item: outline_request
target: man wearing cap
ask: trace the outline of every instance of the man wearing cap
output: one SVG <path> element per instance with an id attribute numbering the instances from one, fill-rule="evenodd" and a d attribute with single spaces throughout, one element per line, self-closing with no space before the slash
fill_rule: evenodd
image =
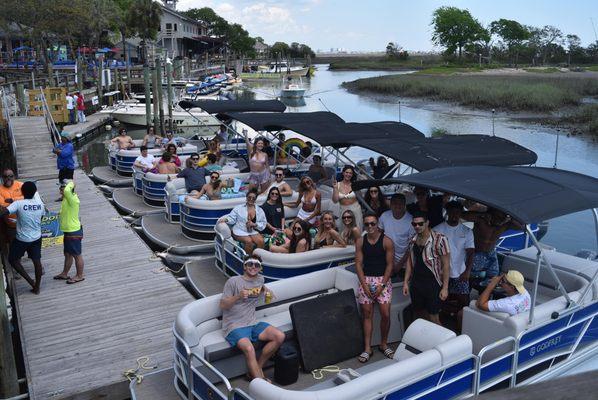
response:
<path id="1" fill-rule="evenodd" d="M 53 151 L 57 156 L 57 167 L 59 171 L 58 179 L 61 184 L 67 179 L 72 180 L 75 167 L 74 158 L 73 159 L 74 152 L 74 148 L 72 144 L 68 133 L 63 131 L 61 134 L 61 143 L 56 146 Z"/>
<path id="2" fill-rule="evenodd" d="M 273 355 L 284 341 L 286 335 L 276 328 L 264 322 L 257 322 L 255 315 L 256 307 L 260 301 L 264 301 L 267 292 L 270 298 L 274 295 L 264 284 L 264 277 L 260 274 L 262 266 L 261 259 L 258 255 L 246 255 L 244 261 L 244 275 L 231 277 L 225 284 L 220 302 L 220 307 L 223 311 L 222 322 L 225 338 L 230 345 L 239 348 L 244 354 L 250 379 L 260 378 L 264 379 L 263 367 L 267 360 Z M 256 356 L 256 352 L 253 344 L 259 341 L 265 342 L 259 360 Z"/>
<path id="3" fill-rule="evenodd" d="M 530 295 L 524 287 L 524 277 L 518 270 L 509 270 L 506 274 L 504 273 L 492 278 L 489 283 L 476 302 L 476 307 L 484 311 L 497 312 L 502 312 L 507 313 L 512 316 L 529 310 L 531 303 Z M 492 293 L 498 284 L 504 290 L 506 297 L 496 300 L 489 300 Z"/>

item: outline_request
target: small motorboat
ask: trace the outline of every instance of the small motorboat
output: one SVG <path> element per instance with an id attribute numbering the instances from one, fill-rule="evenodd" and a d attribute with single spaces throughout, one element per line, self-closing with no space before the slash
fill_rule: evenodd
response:
<path id="1" fill-rule="evenodd" d="M 303 98 L 306 90 L 303 86 L 302 81 L 300 77 L 298 82 L 293 80 L 292 76 L 289 76 L 284 84 L 280 94 L 282 98 L 287 98 L 296 99 Z"/>

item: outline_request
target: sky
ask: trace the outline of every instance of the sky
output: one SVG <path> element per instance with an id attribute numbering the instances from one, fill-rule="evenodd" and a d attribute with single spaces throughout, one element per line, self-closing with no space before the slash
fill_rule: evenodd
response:
<path id="1" fill-rule="evenodd" d="M 484 25 L 500 18 L 512 19 L 526 25 L 538 26 L 551 25 L 558 27 L 564 34 L 578 34 L 584 47 L 597 40 L 591 19 L 598 32 L 598 0 L 413 0 L 374 0 L 364 1 L 342 0 L 178 0 L 177 11 L 192 8 L 210 7 L 230 22 L 241 23 L 251 36 L 262 36 L 269 45 L 277 41 L 306 43 L 314 50 L 327 51 L 340 48 L 350 51 L 384 51 L 387 43 L 393 41 L 409 51 L 438 51 L 431 41 L 431 15 L 436 8 L 443 6 L 453 6 L 467 10 Z"/>

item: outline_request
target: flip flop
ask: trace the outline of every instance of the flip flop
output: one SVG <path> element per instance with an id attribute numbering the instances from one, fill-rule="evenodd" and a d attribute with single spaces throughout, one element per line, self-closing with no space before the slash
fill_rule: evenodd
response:
<path id="1" fill-rule="evenodd" d="M 358 361 L 362 363 L 366 363 L 370 358 L 373 354 L 373 352 L 369 353 L 365 352 L 362 352 L 358 357 Z"/>
<path id="2" fill-rule="evenodd" d="M 55 280 L 68 280 L 71 278 L 69 277 L 64 277 L 60 275 L 57 275 L 52 278 Z"/>
<path id="3" fill-rule="evenodd" d="M 65 282 L 68 284 L 75 284 L 79 282 L 81 282 L 85 280 L 85 278 L 82 278 L 78 280 L 75 280 L 71 278 L 70 278 Z"/>
<path id="4" fill-rule="evenodd" d="M 384 355 L 386 357 L 390 359 L 394 359 L 393 358 L 395 352 L 390 348 L 388 347 L 384 349 L 380 348 L 379 349 Z"/>

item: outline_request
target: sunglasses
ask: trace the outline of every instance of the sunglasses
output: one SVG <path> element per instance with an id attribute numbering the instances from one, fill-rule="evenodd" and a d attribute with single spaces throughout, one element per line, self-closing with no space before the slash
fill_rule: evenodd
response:
<path id="1" fill-rule="evenodd" d="M 293 230 L 293 232 L 302 232 L 302 228 L 300 227 L 294 227 Z"/>
<path id="2" fill-rule="evenodd" d="M 255 201 L 257 198 L 256 196 L 249 196 L 248 195 L 247 200 L 251 200 Z"/>
<path id="3" fill-rule="evenodd" d="M 370 190 L 369 192 L 373 194 L 376 194 L 380 191 L 376 190 Z"/>
<path id="4" fill-rule="evenodd" d="M 11 175 L 3 175 L 3 178 L 14 178 L 14 175 L 10 174 Z"/>
<path id="5" fill-rule="evenodd" d="M 270 193 L 271 197 L 273 195 L 279 196 L 280 194 L 277 192 L 272 192 Z"/>
<path id="6" fill-rule="evenodd" d="M 199 159 L 198 157 L 192 157 L 191 160 L 196 161 L 200 160 Z"/>
<path id="7" fill-rule="evenodd" d="M 425 222 L 413 222 L 410 224 L 414 227 L 420 227 L 424 226 Z"/>
<path id="8" fill-rule="evenodd" d="M 254 261 L 249 261 L 244 264 L 244 266 L 248 268 L 261 268 L 261 263 Z"/>
<path id="9" fill-rule="evenodd" d="M 364 226 L 368 227 L 372 227 L 377 225 L 377 223 L 375 222 L 368 222 L 364 223 Z"/>
<path id="10" fill-rule="evenodd" d="M 217 179 L 220 177 L 218 176 L 212 176 L 209 178 L 213 179 Z"/>
<path id="11" fill-rule="evenodd" d="M 284 175 L 282 174 L 275 174 L 275 177 L 284 177 Z"/>
<path id="12" fill-rule="evenodd" d="M 353 220 L 353 217 L 349 215 L 345 216 L 342 216 L 342 219 L 345 220 Z"/>

